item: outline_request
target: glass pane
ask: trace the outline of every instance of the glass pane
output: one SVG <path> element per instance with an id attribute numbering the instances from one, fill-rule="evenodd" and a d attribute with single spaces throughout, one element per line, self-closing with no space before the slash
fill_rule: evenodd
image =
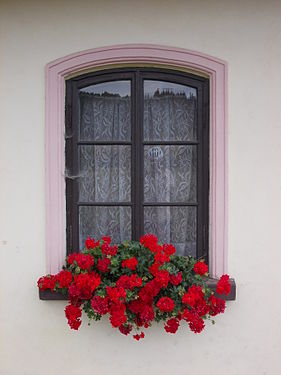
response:
<path id="1" fill-rule="evenodd" d="M 197 146 L 144 146 L 144 202 L 183 202 L 196 203 L 196 178 L 197 156 Z"/>
<path id="2" fill-rule="evenodd" d="M 99 141 L 116 140 L 131 141 L 131 85 L 130 81 L 114 81 L 94 85 L 84 88 L 79 91 L 80 112 L 80 140 L 85 141 Z"/>
<path id="3" fill-rule="evenodd" d="M 131 199 L 131 146 L 121 146 L 115 145 L 107 146 L 79 146 L 79 154 L 80 170 L 78 182 L 79 186 L 79 200 L 85 202 L 129 202 Z"/>
<path id="4" fill-rule="evenodd" d="M 144 207 L 144 233 L 154 233 L 158 237 L 160 242 L 171 243 L 176 247 L 176 253 L 179 255 L 190 255 L 196 257 L 196 232 L 197 212 L 196 207 L 165 207 Z"/>
<path id="5" fill-rule="evenodd" d="M 196 89 L 188 86 L 168 82 L 160 81 L 144 80 L 144 141 L 192 141 L 197 139 L 197 128 L 196 109 L 197 93 Z"/>
<path id="6" fill-rule="evenodd" d="M 89 236 L 99 240 L 103 236 L 111 236 L 112 242 L 117 244 L 131 239 L 131 207 L 122 207 L 118 206 L 110 207 L 102 206 L 94 207 L 84 206 L 79 208 L 79 241 L 80 249 L 84 248 L 85 239 Z"/>

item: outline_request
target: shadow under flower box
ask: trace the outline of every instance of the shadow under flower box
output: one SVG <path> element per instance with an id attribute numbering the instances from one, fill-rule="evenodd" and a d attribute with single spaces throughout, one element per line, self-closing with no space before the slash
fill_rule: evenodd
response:
<path id="1" fill-rule="evenodd" d="M 207 281 L 207 285 L 210 289 L 214 291 L 215 293 L 215 296 L 221 299 L 228 301 L 232 301 L 236 300 L 236 284 L 234 279 L 229 279 L 229 281 L 231 285 L 231 290 L 229 295 L 219 295 L 215 292 L 217 284 L 218 280 L 209 278 Z M 39 296 L 40 300 L 68 300 L 68 295 L 66 294 L 59 293 L 53 292 L 49 289 L 48 289 L 44 291 L 39 290 Z"/>

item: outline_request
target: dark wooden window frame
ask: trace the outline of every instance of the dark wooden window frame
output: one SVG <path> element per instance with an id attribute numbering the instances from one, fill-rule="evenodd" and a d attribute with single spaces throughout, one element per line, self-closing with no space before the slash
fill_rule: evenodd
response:
<path id="1" fill-rule="evenodd" d="M 65 146 L 67 175 L 66 176 L 67 254 L 79 249 L 79 235 L 78 206 L 132 206 L 132 239 L 137 240 L 143 233 L 143 206 L 197 206 L 197 258 L 204 258 L 208 263 L 209 183 L 209 79 L 202 77 L 166 69 L 135 68 L 100 71 L 79 76 L 66 81 L 66 97 L 65 126 L 66 142 Z M 143 80 L 160 80 L 193 87 L 197 90 L 197 141 L 143 141 L 142 127 L 143 119 Z M 143 203 L 143 153 L 144 145 L 197 145 L 197 203 L 182 203 L 178 202 L 172 203 Z M 78 145 L 131 145 L 131 179 L 132 193 L 131 202 L 113 202 L 91 203 L 78 201 L 78 181 L 71 176 L 78 176 Z M 131 141 L 79 141 L 78 136 L 79 90 L 85 87 L 96 84 L 122 80 L 131 80 Z"/>

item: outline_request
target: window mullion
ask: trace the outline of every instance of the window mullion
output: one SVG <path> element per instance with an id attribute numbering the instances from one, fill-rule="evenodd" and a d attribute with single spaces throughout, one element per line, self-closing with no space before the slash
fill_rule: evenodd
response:
<path id="1" fill-rule="evenodd" d="M 142 78 L 139 70 L 136 70 L 134 77 L 136 83 L 133 85 L 134 91 L 134 96 L 135 102 L 133 106 L 134 116 L 134 128 L 132 141 L 133 145 L 133 149 L 134 161 L 132 164 L 134 169 L 132 172 L 133 177 L 134 195 L 134 211 L 133 215 L 134 219 L 133 224 L 133 239 L 138 240 L 143 233 L 143 209 L 142 205 L 143 199 L 143 152 L 142 148 L 143 132 L 142 127 L 143 129 L 142 121 L 143 123 L 143 89 Z"/>

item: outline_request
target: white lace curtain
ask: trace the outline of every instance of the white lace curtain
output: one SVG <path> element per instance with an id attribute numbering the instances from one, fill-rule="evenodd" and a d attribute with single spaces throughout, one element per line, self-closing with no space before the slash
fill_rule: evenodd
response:
<path id="1" fill-rule="evenodd" d="M 144 149 L 144 202 L 163 202 L 168 203 L 183 202 L 196 202 L 196 146 L 176 145 L 146 145 Z M 101 145 L 89 146 L 80 146 L 79 155 L 80 167 L 79 190 L 79 200 L 85 202 L 131 202 L 131 145 Z M 80 140 L 89 141 L 109 141 L 116 140 L 131 141 L 131 123 L 130 98 L 116 95 L 98 95 L 82 93 L 80 97 Z M 159 96 L 146 97 L 144 103 L 144 140 L 157 141 L 177 140 L 181 141 L 196 140 L 195 98 L 167 93 Z M 155 233 L 162 242 L 171 242 L 175 244 L 178 253 L 196 255 L 196 207 L 178 207 L 150 206 L 144 208 L 144 226 L 145 232 Z M 82 206 L 79 213 L 80 239 L 80 247 L 83 247 L 84 240 L 89 235 L 97 238 L 103 235 L 111 235 L 114 242 L 118 243 L 131 237 L 131 207 L 93 206 Z"/>

